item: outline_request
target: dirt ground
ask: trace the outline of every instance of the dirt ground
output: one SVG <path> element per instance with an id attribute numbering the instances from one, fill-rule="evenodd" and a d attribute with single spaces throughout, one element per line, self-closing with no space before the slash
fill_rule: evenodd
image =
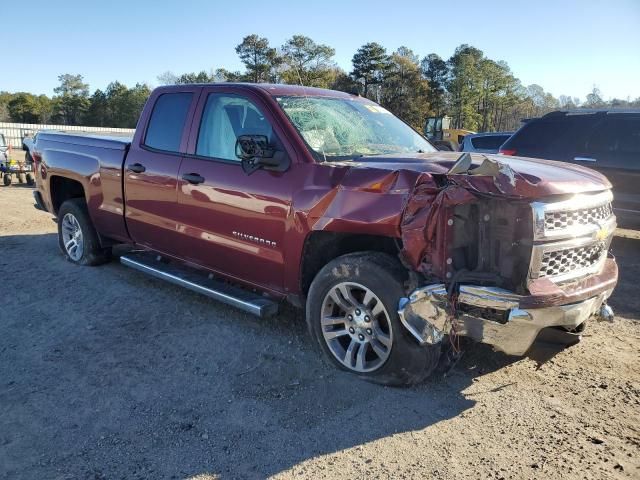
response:
<path id="1" fill-rule="evenodd" d="M 630 231 L 615 239 L 612 247 L 620 262 L 622 280 L 611 303 L 618 316 L 613 324 L 591 324 L 582 343 L 558 353 L 538 348 L 532 358 L 509 358 L 481 345 L 472 345 L 449 376 L 429 379 L 425 384 L 409 389 L 383 388 L 327 368 L 309 344 L 301 313 L 291 310 L 267 321 L 258 319 L 185 290 L 146 277 L 115 262 L 98 268 L 76 267 L 65 261 L 59 252 L 52 217 L 33 208 L 30 187 L 0 187 L 0 277 L 3 295 L 0 317 L 0 478 L 76 479 L 159 478 L 302 478 L 573 479 L 640 478 L 640 234 Z"/>

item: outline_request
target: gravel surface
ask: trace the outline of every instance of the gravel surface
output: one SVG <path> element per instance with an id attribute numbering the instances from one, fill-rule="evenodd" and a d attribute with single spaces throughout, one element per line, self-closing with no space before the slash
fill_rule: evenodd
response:
<path id="1" fill-rule="evenodd" d="M 149 478 L 399 478 L 470 479 L 583 478 L 587 479 L 640 478 L 640 238 L 633 232 L 614 240 L 613 248 L 621 264 L 622 281 L 611 303 L 618 316 L 613 324 L 591 324 L 581 344 L 559 352 L 540 347 L 528 358 L 507 357 L 481 345 L 471 345 L 449 376 L 429 379 L 425 384 L 409 389 L 385 388 L 360 381 L 325 366 L 309 343 L 301 313 L 291 309 L 276 318 L 261 320 L 113 263 L 95 268 L 72 266 L 59 254 L 52 216 L 32 208 L 31 189 L 15 185 L 0 189 L 0 275 L 4 300 L 0 312 L 0 478 L 76 479 Z"/>

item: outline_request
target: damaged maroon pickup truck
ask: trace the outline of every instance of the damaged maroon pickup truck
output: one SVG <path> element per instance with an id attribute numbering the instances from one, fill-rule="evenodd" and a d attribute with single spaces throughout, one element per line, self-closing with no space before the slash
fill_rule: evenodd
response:
<path id="1" fill-rule="evenodd" d="M 588 319 L 611 319 L 613 314 L 606 302 L 617 282 L 617 265 L 607 251 L 616 225 L 609 182 L 599 173 L 574 165 L 531 159 L 438 152 L 421 136 L 382 107 L 361 97 L 333 91 L 282 85 L 215 84 L 161 87 L 148 100 L 133 138 L 49 132 L 40 133 L 34 154 L 37 173 L 36 205 L 57 217 L 60 248 L 72 263 L 95 266 L 109 259 L 113 245 L 123 243 L 137 246 L 119 259 L 123 264 L 261 316 L 274 315 L 283 299 L 305 310 L 311 336 L 331 363 L 356 375 L 387 384 L 417 383 L 431 373 L 445 354 L 455 353 L 458 336 L 469 337 L 512 355 L 523 355 L 543 330 L 578 338 Z"/>

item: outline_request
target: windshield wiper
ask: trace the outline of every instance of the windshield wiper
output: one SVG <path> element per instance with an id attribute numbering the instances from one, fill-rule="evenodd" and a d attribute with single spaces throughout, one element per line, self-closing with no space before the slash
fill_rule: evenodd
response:
<path id="1" fill-rule="evenodd" d="M 351 155 L 327 155 L 324 157 L 324 161 L 328 162 L 341 161 L 350 160 L 354 160 L 360 158 L 361 158 L 365 155 L 362 154 L 355 154 Z"/>

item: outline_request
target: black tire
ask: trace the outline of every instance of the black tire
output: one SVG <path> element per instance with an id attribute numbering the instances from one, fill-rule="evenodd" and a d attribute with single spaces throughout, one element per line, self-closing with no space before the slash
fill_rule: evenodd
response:
<path id="1" fill-rule="evenodd" d="M 5 186 L 10 186 L 12 182 L 12 178 L 11 174 L 5 173 L 3 177 L 3 182 Z"/>
<path id="2" fill-rule="evenodd" d="M 399 299 L 405 295 L 404 284 L 406 277 L 406 271 L 399 261 L 390 255 L 378 252 L 360 252 L 344 255 L 335 259 L 322 268 L 313 281 L 309 290 L 306 305 L 306 318 L 308 327 L 315 344 L 319 347 L 327 361 L 337 367 L 369 381 L 386 385 L 401 386 L 419 383 L 428 377 L 437 366 L 440 355 L 440 345 L 421 347 L 401 323 L 397 313 Z M 390 352 L 384 363 L 375 370 L 368 372 L 360 372 L 343 365 L 334 355 L 325 340 L 321 323 L 323 301 L 332 288 L 343 282 L 353 282 L 364 286 L 376 295 L 383 304 L 388 315 L 393 332 Z"/>
<path id="3" fill-rule="evenodd" d="M 111 257 L 111 249 L 101 247 L 98 235 L 91 221 L 84 199 L 79 198 L 75 198 L 66 201 L 62 204 L 58 212 L 58 228 L 59 246 L 68 261 L 76 264 L 88 266 L 94 266 L 102 264 L 108 261 Z M 62 227 L 66 214 L 69 214 L 77 220 L 82 234 L 83 245 L 82 254 L 79 258 L 75 259 L 71 256 L 65 247 L 63 239 Z"/>
<path id="4" fill-rule="evenodd" d="M 35 182 L 32 174 L 28 173 L 26 175 L 26 181 L 27 185 L 32 186 L 33 186 Z"/>

